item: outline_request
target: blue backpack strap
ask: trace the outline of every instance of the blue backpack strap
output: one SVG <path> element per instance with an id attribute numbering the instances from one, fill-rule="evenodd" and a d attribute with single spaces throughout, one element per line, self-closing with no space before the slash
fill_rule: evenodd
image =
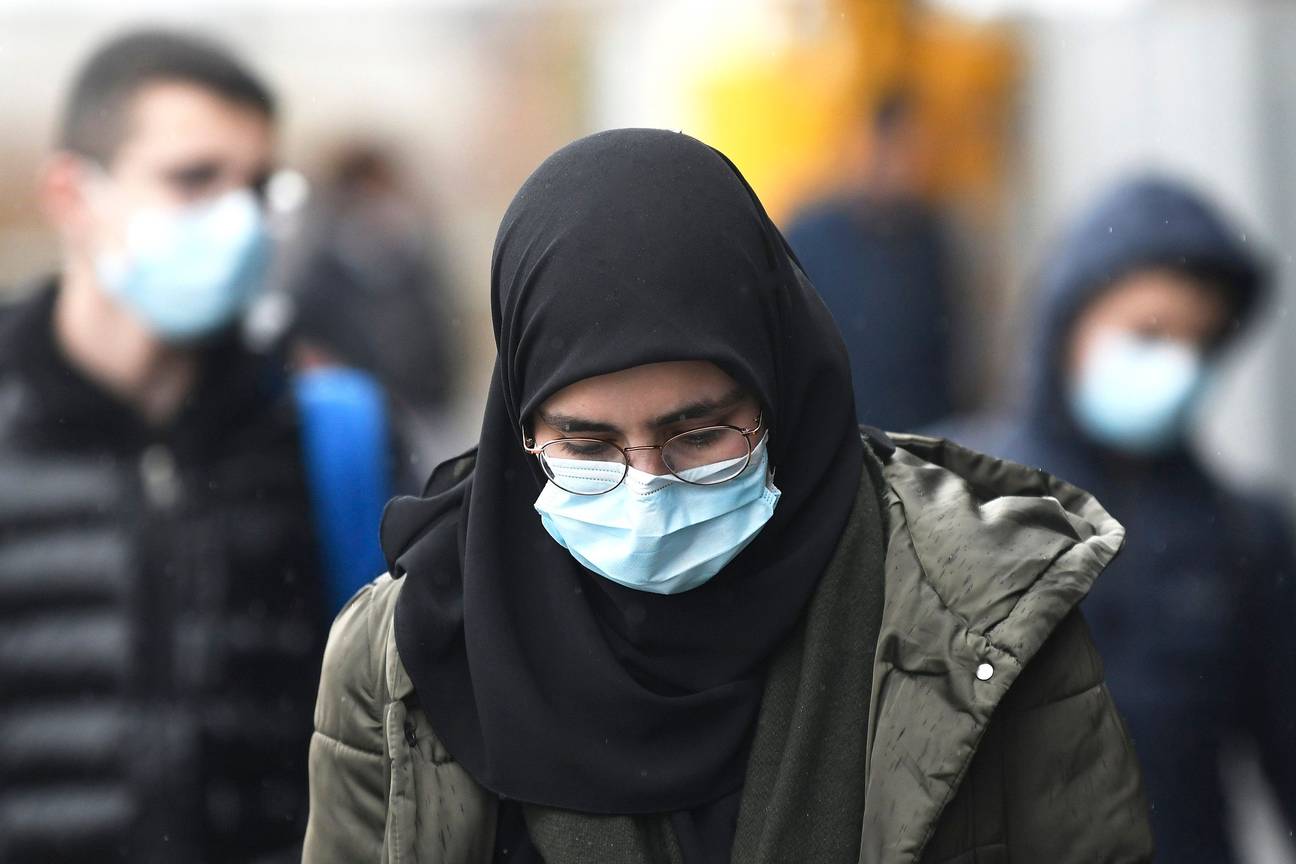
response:
<path id="1" fill-rule="evenodd" d="M 384 391 L 371 375 L 349 367 L 327 366 L 307 370 L 296 374 L 293 385 L 302 428 L 302 443 L 316 532 L 326 576 L 331 611 L 336 611 L 360 588 L 385 571 L 378 530 L 383 508 L 391 495 L 392 460 L 390 428 Z"/>

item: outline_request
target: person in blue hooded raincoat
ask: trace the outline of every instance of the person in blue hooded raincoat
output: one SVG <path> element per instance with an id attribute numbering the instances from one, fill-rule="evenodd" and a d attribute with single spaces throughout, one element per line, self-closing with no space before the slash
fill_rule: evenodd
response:
<path id="1" fill-rule="evenodd" d="M 1124 715 L 1144 771 L 1159 859 L 1183 864 L 1234 861 L 1226 825 L 1227 803 L 1220 765 L 1233 742 L 1255 747 L 1288 824 L 1296 823 L 1296 591 L 1288 517 L 1275 503 L 1234 490 L 1204 465 L 1184 434 L 1212 372 L 1254 314 L 1266 285 L 1266 267 L 1249 242 L 1194 190 L 1163 177 L 1129 179 L 1107 192 L 1077 221 L 1044 266 L 1024 394 L 1015 411 L 991 421 L 979 420 L 941 429 L 963 443 L 1042 468 L 1093 491 L 1127 528 L 1127 545 L 1084 604 L 1118 706 Z"/>

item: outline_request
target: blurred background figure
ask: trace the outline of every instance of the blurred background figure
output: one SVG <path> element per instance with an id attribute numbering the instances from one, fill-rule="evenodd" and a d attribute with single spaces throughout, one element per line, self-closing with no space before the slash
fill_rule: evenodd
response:
<path id="1" fill-rule="evenodd" d="M 1092 491 L 1128 529 L 1124 551 L 1082 605 L 1142 763 L 1160 859 L 1179 862 L 1235 861 L 1226 827 L 1228 809 L 1221 768 L 1237 740 L 1254 746 L 1289 826 L 1296 825 L 1296 632 L 1296 573 L 1289 515 L 1274 501 L 1237 492 L 1203 465 L 1188 441 L 1189 423 L 1224 351 L 1237 341 L 1260 305 L 1268 277 L 1263 263 L 1203 197 L 1177 182 L 1147 176 L 1121 183 L 1090 208 L 1054 250 L 1044 269 L 1032 339 L 1024 358 L 1029 380 L 1017 412 L 1000 422 L 951 428 L 952 438 L 1026 464 L 1043 466 Z"/>
<path id="2" fill-rule="evenodd" d="M 276 106 L 265 86 L 219 45 L 176 32 L 138 30 L 106 42 L 81 68 L 67 97 L 57 143 L 40 178 L 39 195 L 62 248 L 59 270 L 0 319 L 0 745 L 0 859 L 7 861 L 292 861 L 305 818 L 305 753 L 326 614 L 292 392 L 283 357 L 250 353 L 239 341 L 238 320 L 263 287 L 270 245 L 261 195 L 273 168 Z"/>
<path id="3" fill-rule="evenodd" d="M 455 377 L 459 325 L 435 249 L 432 217 L 394 157 L 377 144 L 349 143 L 341 148 L 312 192 L 304 178 L 284 209 L 274 303 L 267 304 L 281 329 L 270 338 L 288 342 L 294 367 L 294 389 L 305 424 L 305 447 L 317 533 L 321 538 L 331 609 L 339 609 L 356 590 L 386 569 L 374 530 L 391 495 L 418 493 L 434 465 L 456 452 L 450 406 Z"/>
<path id="4" fill-rule="evenodd" d="M 950 336 L 953 295 L 950 253 L 938 213 L 925 199 L 924 149 L 911 92 L 896 89 L 883 95 L 860 134 L 865 152 L 859 180 L 844 176 L 843 190 L 830 199 L 815 202 L 792 219 L 784 234 L 842 330 L 851 358 L 859 422 L 886 429 L 915 429 L 954 413 L 954 361 Z"/>
<path id="5" fill-rule="evenodd" d="M 303 363 L 310 366 L 341 364 L 368 372 L 384 387 L 397 423 L 400 444 L 404 491 L 415 492 L 437 461 L 450 455 L 441 441 L 457 372 L 459 322 L 440 261 L 435 254 L 434 219 L 394 157 L 376 144 L 361 143 L 345 146 L 326 170 L 326 176 L 310 200 L 289 256 L 285 287 L 295 309 L 294 333 Z"/>

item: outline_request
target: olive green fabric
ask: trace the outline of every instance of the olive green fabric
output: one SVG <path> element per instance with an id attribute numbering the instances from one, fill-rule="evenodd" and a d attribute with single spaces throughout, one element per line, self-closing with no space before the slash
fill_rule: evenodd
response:
<path id="1" fill-rule="evenodd" d="M 423 712 L 406 704 L 414 689 L 396 653 L 392 619 L 401 583 L 385 576 L 358 592 L 336 618 L 325 652 L 309 755 L 311 809 L 303 852 L 303 862 L 417 862 L 421 864 L 464 864 L 490 861 L 494 844 L 496 798 L 482 790 L 449 755 L 429 729 Z"/>
<path id="2" fill-rule="evenodd" d="M 841 637 L 840 628 L 815 629 L 808 616 L 803 646 L 784 649 L 772 668 L 744 798 L 734 860 L 858 861 L 864 864 L 940 864 L 1130 862 L 1151 860 L 1151 842 L 1136 761 L 1076 605 L 1123 542 L 1123 530 L 1090 496 L 1041 472 L 982 456 L 936 439 L 896 435 L 899 448 L 882 467 L 884 519 L 856 512 L 843 536 L 842 550 L 872 528 L 884 524 L 887 536 L 881 619 L 875 629 L 861 619 L 858 630 L 875 650 L 871 677 L 830 661 Z M 362 591 L 337 618 L 326 653 L 310 754 L 312 808 L 303 857 L 306 862 L 490 862 L 496 804 L 441 747 L 420 709 L 409 707 L 413 689 L 396 653 L 390 620 L 401 583 L 385 576 Z M 822 775 L 804 767 L 815 762 L 815 736 L 837 734 L 838 723 L 801 727 L 803 720 L 852 714 L 852 700 L 868 706 L 862 766 L 863 803 L 853 803 L 860 785 L 848 771 Z M 651 852 L 653 860 L 670 861 L 673 839 L 652 820 L 628 821 L 632 833 L 599 830 L 588 839 Z M 840 826 L 834 811 L 840 796 L 845 813 L 858 808 L 858 829 L 831 828 L 831 838 L 813 836 L 821 818 Z M 784 662 L 807 675 L 790 700 L 774 697 Z M 540 842 L 563 822 L 541 816 L 529 825 Z M 773 761 L 772 729 L 787 731 L 783 753 Z"/>
<path id="3" fill-rule="evenodd" d="M 526 809 L 527 828 L 533 844 L 547 864 L 684 864 L 682 854 L 667 817 L 662 815 L 634 816 L 586 814 L 529 805 Z"/>

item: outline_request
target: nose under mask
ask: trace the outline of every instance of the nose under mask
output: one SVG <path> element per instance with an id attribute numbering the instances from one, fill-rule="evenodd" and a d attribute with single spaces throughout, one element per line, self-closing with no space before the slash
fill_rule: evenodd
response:
<path id="1" fill-rule="evenodd" d="M 183 342 L 203 337 L 234 321 L 263 287 L 271 247 L 260 204 L 251 190 L 238 188 L 209 201 L 178 208 L 142 210 L 129 217 L 123 249 L 99 255 L 94 264 L 101 283 L 163 340 Z"/>
<path id="2" fill-rule="evenodd" d="M 1104 335 L 1094 344 L 1071 386 L 1069 398 L 1072 413 L 1079 426 L 1097 442 L 1133 455 L 1154 455 L 1170 449 L 1182 438 L 1192 411 L 1203 391 L 1207 376 L 1207 365 L 1200 349 L 1193 345 L 1167 340 L 1144 339 L 1129 333 L 1114 331 Z"/>

